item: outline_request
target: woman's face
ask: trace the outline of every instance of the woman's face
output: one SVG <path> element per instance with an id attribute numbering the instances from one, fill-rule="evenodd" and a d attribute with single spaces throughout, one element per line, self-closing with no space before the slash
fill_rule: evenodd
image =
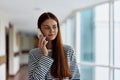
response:
<path id="1" fill-rule="evenodd" d="M 54 40 L 56 37 L 58 33 L 58 29 L 57 22 L 53 19 L 48 19 L 44 21 L 41 25 L 41 30 L 44 36 L 45 36 L 48 41 L 50 40 Z"/>

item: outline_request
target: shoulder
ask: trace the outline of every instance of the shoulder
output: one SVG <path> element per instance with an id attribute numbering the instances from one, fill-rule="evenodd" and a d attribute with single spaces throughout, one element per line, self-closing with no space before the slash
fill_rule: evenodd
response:
<path id="1" fill-rule="evenodd" d="M 69 45 L 64 45 L 64 50 L 68 52 L 69 51 L 74 51 L 73 47 L 72 47 Z"/>
<path id="2" fill-rule="evenodd" d="M 70 60 L 71 61 L 75 61 L 75 56 L 76 56 L 74 48 L 68 45 L 64 45 L 64 49 L 66 54 L 67 54 L 67 56 Z"/>
<path id="3" fill-rule="evenodd" d="M 39 48 L 33 48 L 35 49 L 31 49 L 29 52 L 30 54 L 35 52 L 39 52 L 40 51 Z"/>
<path id="4" fill-rule="evenodd" d="M 73 48 L 74 47 L 72 47 L 68 45 L 64 45 L 64 50 L 65 52 L 68 56 L 72 56 L 75 52 Z"/>
<path id="5" fill-rule="evenodd" d="M 41 54 L 41 50 L 38 48 L 33 48 L 35 49 L 31 49 L 29 52 L 30 57 L 31 55 L 34 56 L 40 56 Z"/>

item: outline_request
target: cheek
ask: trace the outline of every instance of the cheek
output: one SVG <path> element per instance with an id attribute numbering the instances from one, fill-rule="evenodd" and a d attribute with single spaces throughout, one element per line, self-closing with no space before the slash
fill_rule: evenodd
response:
<path id="1" fill-rule="evenodd" d="M 50 34 L 48 32 L 44 32 L 44 36 L 48 37 L 47 36 Z"/>
<path id="2" fill-rule="evenodd" d="M 56 31 L 56 34 L 58 34 L 58 28 Z"/>
<path id="3" fill-rule="evenodd" d="M 41 33 L 45 36 L 46 36 L 46 32 Z"/>

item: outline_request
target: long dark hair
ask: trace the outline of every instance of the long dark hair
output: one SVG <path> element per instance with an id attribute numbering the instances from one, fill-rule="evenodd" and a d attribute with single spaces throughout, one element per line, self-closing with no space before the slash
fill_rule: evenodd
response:
<path id="1" fill-rule="evenodd" d="M 62 42 L 61 34 L 60 31 L 60 27 L 59 22 L 56 16 L 50 12 L 46 12 L 42 14 L 38 19 L 38 28 L 40 29 L 41 28 L 41 24 L 46 20 L 48 19 L 52 19 L 56 21 L 57 22 L 58 32 L 57 36 L 56 37 L 52 42 L 52 57 L 54 60 L 54 61 L 51 67 L 51 74 L 53 77 L 62 79 L 66 77 L 71 77 L 71 73 L 70 69 L 68 65 L 67 55 L 65 54 L 64 49 Z"/>

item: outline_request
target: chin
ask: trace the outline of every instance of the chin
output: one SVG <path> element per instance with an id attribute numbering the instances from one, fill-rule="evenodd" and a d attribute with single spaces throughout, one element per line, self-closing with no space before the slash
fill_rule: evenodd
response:
<path id="1" fill-rule="evenodd" d="M 48 38 L 48 40 L 54 40 L 56 38 Z"/>
<path id="2" fill-rule="evenodd" d="M 50 40 L 54 40 L 56 38 L 51 38 L 53 39 L 48 39 Z"/>

